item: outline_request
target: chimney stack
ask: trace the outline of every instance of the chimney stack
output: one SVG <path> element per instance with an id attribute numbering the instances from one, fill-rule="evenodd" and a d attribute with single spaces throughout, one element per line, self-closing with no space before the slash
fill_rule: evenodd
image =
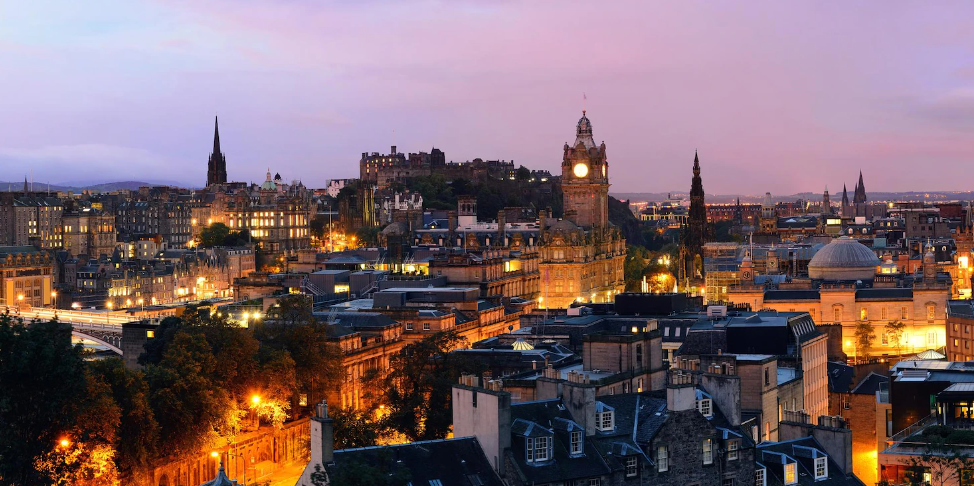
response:
<path id="1" fill-rule="evenodd" d="M 696 409 L 696 391 L 692 374 L 677 370 L 669 373 L 669 382 L 667 386 L 667 409 L 674 412 L 692 410 Z"/>
<path id="2" fill-rule="evenodd" d="M 316 414 L 311 420 L 310 424 L 311 446 L 311 465 L 316 465 L 320 464 L 323 466 L 333 462 L 334 442 L 334 424 L 332 419 L 328 417 L 328 407 L 326 401 L 324 399 L 316 405 Z"/>

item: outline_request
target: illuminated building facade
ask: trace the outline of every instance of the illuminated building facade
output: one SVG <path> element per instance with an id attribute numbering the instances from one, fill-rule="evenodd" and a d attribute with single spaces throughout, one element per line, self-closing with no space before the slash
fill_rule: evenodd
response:
<path id="1" fill-rule="evenodd" d="M 18 306 L 39 306 L 50 305 L 53 299 L 52 294 L 54 282 L 55 262 L 50 253 L 32 246 L 0 246 L 0 295 L 1 303 L 12 309 Z"/>
<path id="2" fill-rule="evenodd" d="M 760 285 L 743 279 L 739 286 L 728 289 L 728 298 L 731 303 L 750 305 L 751 309 L 771 309 L 788 312 L 808 312 L 816 322 L 842 325 L 843 351 L 850 356 L 866 354 L 877 356 L 914 353 L 946 345 L 945 325 L 947 301 L 950 295 L 950 279 L 948 275 L 938 273 L 936 260 L 930 247 L 924 256 L 923 275 L 877 275 L 880 263 L 871 250 L 852 239 L 838 238 L 819 250 L 807 265 L 810 279 L 791 282 L 788 286 Z M 870 323 L 876 337 L 870 350 L 857 349 L 855 342 L 855 326 L 861 322 Z M 902 338 L 898 344 L 886 331 L 885 327 L 891 320 L 906 324 Z"/>
<path id="3" fill-rule="evenodd" d="M 618 229 L 610 224 L 608 218 L 608 200 L 609 178 L 605 144 L 595 145 L 591 123 L 584 112 L 577 125 L 574 145 L 565 144 L 562 165 L 562 188 L 564 200 L 564 219 L 549 223 L 546 212 L 541 212 L 539 221 L 541 292 L 539 298 L 539 308 L 567 308 L 574 302 L 611 302 L 614 295 L 624 290 L 623 265 L 626 253 L 625 242 Z"/>
<path id="4" fill-rule="evenodd" d="M 115 217 L 95 208 L 84 208 L 79 210 L 63 213 L 63 249 L 73 255 L 85 255 L 92 258 L 97 258 L 102 255 L 111 255 L 115 249 L 117 234 L 115 227 Z"/>

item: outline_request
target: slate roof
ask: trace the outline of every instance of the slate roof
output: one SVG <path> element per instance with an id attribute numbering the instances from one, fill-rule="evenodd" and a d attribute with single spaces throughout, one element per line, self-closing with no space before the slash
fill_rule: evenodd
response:
<path id="1" fill-rule="evenodd" d="M 568 434 L 553 434 L 552 460 L 539 465 L 530 464 L 526 462 L 524 451 L 525 443 L 523 437 L 524 432 L 538 434 L 537 426 L 553 429 L 556 423 L 566 420 L 573 420 L 570 413 L 566 410 L 560 399 L 548 400 L 511 404 L 512 440 L 508 456 L 516 466 L 518 474 L 526 484 L 536 483 L 540 484 L 565 481 L 580 478 L 597 477 L 609 473 L 610 469 L 595 446 L 591 437 L 583 438 L 583 455 L 573 457 L 569 453 Z M 528 428 L 527 423 L 537 424 Z"/>
<path id="2" fill-rule="evenodd" d="M 829 391 L 835 393 L 846 393 L 850 391 L 853 383 L 854 375 L 854 369 L 850 366 L 843 363 L 833 362 L 827 362 L 827 370 L 829 387 Z"/>
<path id="3" fill-rule="evenodd" d="M 913 300 L 913 293 L 912 289 L 906 288 L 861 288 L 856 291 L 856 301 L 887 300 Z"/>
<path id="4" fill-rule="evenodd" d="M 329 315 L 334 316 L 334 323 L 353 328 L 377 328 L 395 325 L 396 321 L 383 314 L 367 312 L 345 312 L 343 313 L 335 313 Z"/>
<path id="5" fill-rule="evenodd" d="M 846 476 L 832 458 L 828 456 L 828 478 L 820 480 L 814 480 L 814 456 L 824 455 L 824 448 L 812 437 L 805 437 L 782 442 L 763 442 L 757 445 L 756 460 L 766 468 L 766 485 L 771 486 L 784 486 L 784 464 L 796 463 L 797 485 L 858 486 L 864 486 L 863 482 L 851 474 Z"/>
<path id="6" fill-rule="evenodd" d="M 872 372 L 854 388 L 851 393 L 857 394 L 874 395 L 879 390 L 881 386 L 888 386 L 890 378 L 873 372 Z"/>
<path id="7" fill-rule="evenodd" d="M 497 476 L 477 440 L 472 437 L 416 442 L 396 445 L 338 450 L 334 452 L 334 465 L 330 465 L 329 469 L 339 468 L 354 461 L 372 465 L 383 464 L 390 471 L 400 468 L 409 469 L 410 484 L 417 485 L 468 486 L 472 485 L 495 486 L 503 486 L 501 479 Z"/>
<path id="8" fill-rule="evenodd" d="M 819 291 L 815 290 L 771 290 L 766 292 L 765 291 L 764 299 L 766 302 L 777 301 L 811 300 L 815 300 L 816 301 L 820 299 Z"/>

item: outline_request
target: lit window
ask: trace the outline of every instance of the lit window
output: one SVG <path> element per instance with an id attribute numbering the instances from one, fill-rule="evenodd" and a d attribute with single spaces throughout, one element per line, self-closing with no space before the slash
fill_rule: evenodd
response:
<path id="1" fill-rule="evenodd" d="M 860 310 L 860 320 L 863 321 L 867 321 L 868 319 L 868 311 L 865 307 Z"/>
<path id="2" fill-rule="evenodd" d="M 638 469 L 638 461 L 636 456 L 631 456 L 626 459 L 626 477 L 633 477 L 637 475 Z"/>
<path id="3" fill-rule="evenodd" d="M 827 457 L 820 457 L 815 459 L 815 479 L 817 480 L 826 478 L 828 474 L 827 469 L 828 471 L 827 462 Z"/>
<path id="4" fill-rule="evenodd" d="M 734 461 L 738 460 L 739 456 L 739 442 L 736 440 L 732 440 L 728 442 L 727 453 L 727 461 Z"/>
<path id="5" fill-rule="evenodd" d="M 582 441 L 583 439 L 581 431 L 572 431 L 571 434 L 571 454 L 581 454 L 583 450 L 583 445 Z"/>
<path id="6" fill-rule="evenodd" d="M 703 439 L 702 447 L 703 449 L 703 464 L 708 465 L 713 463 L 713 446 L 712 439 Z"/>
<path id="7" fill-rule="evenodd" d="M 666 446 L 662 445 L 657 447 L 657 452 L 656 456 L 657 460 L 658 472 L 664 472 L 668 471 L 668 450 Z"/>
<path id="8" fill-rule="evenodd" d="M 154 338 L 154 330 L 148 330 L 147 332 L 146 330 L 146 335 L 147 339 L 151 339 Z"/>
<path id="9" fill-rule="evenodd" d="M 791 463 L 784 466 L 784 481 L 786 485 L 797 484 L 796 463 Z"/>

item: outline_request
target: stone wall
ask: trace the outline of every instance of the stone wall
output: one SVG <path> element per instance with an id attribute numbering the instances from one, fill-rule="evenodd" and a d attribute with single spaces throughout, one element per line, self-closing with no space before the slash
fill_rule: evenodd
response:
<path id="1" fill-rule="evenodd" d="M 147 484 L 163 486 L 195 486 L 214 478 L 221 459 L 229 477 L 249 485 L 269 475 L 281 467 L 298 462 L 306 462 L 308 454 L 309 419 L 304 418 L 285 424 L 283 428 L 263 427 L 258 431 L 240 435 L 231 446 L 220 447 L 201 452 L 198 456 L 161 461 L 151 468 L 146 477 L 133 480 L 133 484 L 141 484 L 145 478 L 152 480 Z M 219 452 L 219 459 L 211 456 L 212 450 Z"/>

